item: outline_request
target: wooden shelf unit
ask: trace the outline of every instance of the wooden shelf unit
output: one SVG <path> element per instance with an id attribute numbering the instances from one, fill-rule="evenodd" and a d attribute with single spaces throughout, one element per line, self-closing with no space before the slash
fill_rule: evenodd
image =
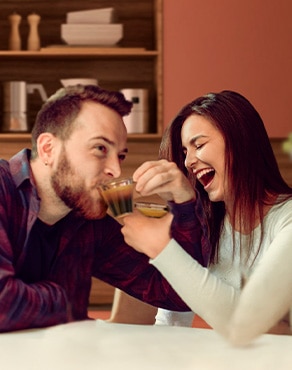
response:
<path id="1" fill-rule="evenodd" d="M 13 10 L 6 2 L 0 5 L 1 14 L 0 25 L 2 31 L 0 35 L 0 83 L 6 81 L 25 81 L 29 83 L 42 83 L 49 96 L 62 86 L 60 80 L 68 78 L 96 78 L 100 86 L 112 90 L 120 90 L 126 88 L 144 88 L 149 90 L 149 134 L 156 135 L 161 135 L 163 131 L 162 108 L 162 91 L 163 87 L 162 78 L 162 24 L 163 0 L 126 0 L 122 2 L 118 0 L 84 0 L 81 4 L 78 0 L 50 1 L 40 0 L 36 3 L 26 0 L 13 1 Z M 118 16 L 117 23 L 122 23 L 124 27 L 124 37 L 116 47 L 96 47 L 92 46 L 82 47 L 64 45 L 61 39 L 61 24 L 66 22 L 66 13 L 70 11 L 91 9 L 105 7 L 114 7 Z M 41 17 L 39 28 L 41 43 L 41 51 L 25 51 L 28 32 L 26 16 L 33 12 L 38 13 Z M 22 50 L 18 51 L 7 50 L 10 27 L 7 17 L 14 11 L 22 16 L 20 27 L 22 42 Z M 42 103 L 38 94 L 34 93 L 28 97 L 28 107 L 27 111 L 29 131 L 31 130 L 35 117 Z M 3 92 L 0 87 L 0 112 L 3 99 Z M 0 115 L 0 131 L 1 129 L 1 117 Z"/>
<path id="2" fill-rule="evenodd" d="M 0 82 L 21 80 L 30 83 L 42 83 L 48 95 L 53 94 L 61 85 L 60 80 L 67 78 L 96 78 L 101 86 L 108 89 L 117 90 L 124 88 L 147 88 L 149 92 L 149 110 L 150 132 L 146 134 L 130 134 L 128 141 L 129 153 L 123 171 L 124 175 L 132 174 L 135 169 L 146 160 L 157 160 L 158 151 L 161 135 L 163 131 L 162 108 L 163 85 L 162 56 L 162 26 L 163 0 L 85 0 L 81 2 L 77 0 L 53 0 L 49 1 L 43 0 L 34 1 L 24 0 L 10 0 L 0 4 L 1 17 L 0 22 L 1 31 L 0 36 Z M 116 8 L 118 22 L 124 24 L 124 37 L 117 47 L 71 47 L 63 45 L 60 36 L 60 25 L 66 21 L 65 17 L 67 11 L 112 7 Z M 31 133 L 10 132 L 12 133 L 0 133 L 0 158 L 8 159 L 24 147 L 31 147 Z M 25 51 L 28 32 L 26 16 L 33 12 L 41 16 L 39 30 L 42 47 L 40 51 Z M 14 11 L 23 16 L 20 28 L 22 40 L 22 51 L 11 51 L 7 50 L 10 29 L 8 17 Z M 94 278 L 89 304 L 111 304 L 114 291 L 112 287 Z M 37 93 L 28 97 L 28 121 L 31 129 L 38 110 L 42 103 Z M 0 128 L 3 97 L 3 92 L 0 87 Z"/>

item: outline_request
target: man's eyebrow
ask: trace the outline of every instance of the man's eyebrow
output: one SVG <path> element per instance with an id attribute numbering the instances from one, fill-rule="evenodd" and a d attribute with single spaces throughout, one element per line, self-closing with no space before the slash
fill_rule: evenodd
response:
<path id="1" fill-rule="evenodd" d="M 109 144 L 109 145 L 114 146 L 115 146 L 115 143 L 106 137 L 102 136 L 98 136 L 91 139 L 94 140 L 99 139 L 103 140 Z M 122 152 L 128 153 L 128 148 L 125 148 L 120 151 Z"/>
<path id="2" fill-rule="evenodd" d="M 103 140 L 109 144 L 113 146 L 115 145 L 115 143 L 106 137 L 102 136 L 97 136 L 92 138 L 90 139 L 92 140 L 101 139 Z"/>

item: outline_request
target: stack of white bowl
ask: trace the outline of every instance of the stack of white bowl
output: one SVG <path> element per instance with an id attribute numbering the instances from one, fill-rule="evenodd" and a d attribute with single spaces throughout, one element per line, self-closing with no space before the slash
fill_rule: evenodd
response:
<path id="1" fill-rule="evenodd" d="M 72 46 L 115 46 L 123 38 L 123 24 L 115 23 L 115 8 L 103 8 L 101 9 L 97 9 L 68 12 L 66 15 L 66 23 L 61 24 L 61 37 L 64 42 Z"/>

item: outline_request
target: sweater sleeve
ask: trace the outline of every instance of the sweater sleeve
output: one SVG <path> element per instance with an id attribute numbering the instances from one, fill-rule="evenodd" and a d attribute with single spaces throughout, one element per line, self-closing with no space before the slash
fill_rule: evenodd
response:
<path id="1" fill-rule="evenodd" d="M 250 277 L 242 293 L 231 286 L 225 283 L 199 264 L 192 258 L 172 239 L 168 245 L 151 263 L 158 268 L 190 308 L 197 313 L 216 330 L 235 344 L 242 345 L 247 343 L 259 335 L 266 332 L 282 318 L 289 310 L 292 300 L 292 272 L 291 268 L 292 256 L 291 243 L 292 237 L 291 226 L 282 229 L 274 239 L 255 271 Z"/>
<path id="2" fill-rule="evenodd" d="M 279 232 L 276 236 L 262 260 L 251 276 L 246 286 L 243 290 L 238 304 L 236 307 L 229 326 L 229 336 L 231 341 L 236 344 L 245 344 L 260 334 L 265 333 L 282 319 L 291 308 L 292 300 L 292 271 L 291 267 L 292 263 L 292 247 L 291 243 L 292 237 L 292 225 Z"/>
<path id="3" fill-rule="evenodd" d="M 150 261 L 169 281 L 172 286 L 178 293 L 191 309 L 204 319 L 207 323 L 222 334 L 227 335 L 227 324 L 233 309 L 238 300 L 239 294 L 234 288 L 224 283 L 202 266 L 180 247 L 180 246 L 173 238 L 164 250 L 154 259 Z"/>

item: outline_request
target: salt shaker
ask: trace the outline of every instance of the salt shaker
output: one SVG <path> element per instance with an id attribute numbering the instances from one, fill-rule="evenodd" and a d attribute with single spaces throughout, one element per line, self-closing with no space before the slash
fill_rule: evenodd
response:
<path id="1" fill-rule="evenodd" d="M 30 28 L 28 37 L 27 48 L 30 51 L 36 51 L 40 50 L 40 39 L 38 31 L 38 26 L 41 18 L 38 14 L 33 13 L 29 15 L 28 15 L 27 19 Z"/>
<path id="2" fill-rule="evenodd" d="M 11 27 L 9 39 L 9 50 L 21 50 L 21 39 L 20 35 L 19 28 L 21 21 L 21 16 L 15 12 L 8 17 Z"/>

